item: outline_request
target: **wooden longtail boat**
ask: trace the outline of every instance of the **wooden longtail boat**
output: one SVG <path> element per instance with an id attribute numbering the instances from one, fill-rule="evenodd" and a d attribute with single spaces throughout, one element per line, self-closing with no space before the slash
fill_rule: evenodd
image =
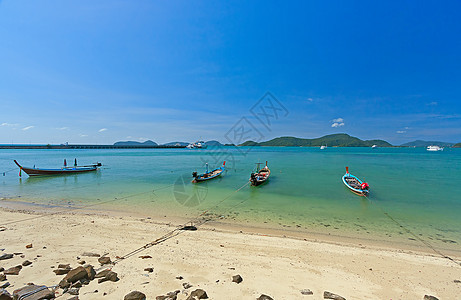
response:
<path id="1" fill-rule="evenodd" d="M 191 181 L 195 183 L 198 182 L 200 182 L 208 180 L 213 179 L 219 176 L 224 172 L 225 168 L 225 164 L 226 162 L 224 161 L 222 166 L 219 168 L 215 169 L 211 171 L 208 171 L 208 162 L 206 165 L 206 172 L 202 174 L 197 174 L 197 172 L 193 172 L 192 175 L 195 178 Z"/>
<path id="2" fill-rule="evenodd" d="M 59 169 L 51 169 L 37 168 L 34 166 L 33 168 L 25 167 L 21 166 L 16 160 L 14 160 L 15 164 L 20 168 L 19 176 L 21 176 L 21 171 L 23 171 L 30 176 L 37 176 L 56 175 L 60 175 L 80 173 L 95 171 L 103 164 L 99 163 L 85 166 L 77 166 L 77 160 L 75 160 L 74 166 L 67 166 L 66 160 L 64 160 L 64 166 Z"/>
<path id="3" fill-rule="evenodd" d="M 258 186 L 266 182 L 268 179 L 270 175 L 270 171 L 267 165 L 267 160 L 264 168 L 260 169 L 260 164 L 262 163 L 256 163 L 257 166 L 256 171 L 256 172 L 251 173 L 249 182 L 250 180 L 251 185 L 256 186 Z"/>
<path id="4" fill-rule="evenodd" d="M 364 182 L 355 176 L 349 173 L 348 167 L 346 167 L 346 172 L 344 176 L 342 178 L 343 183 L 354 193 L 360 196 L 368 196 L 369 192 L 369 187 L 368 183 Z"/>

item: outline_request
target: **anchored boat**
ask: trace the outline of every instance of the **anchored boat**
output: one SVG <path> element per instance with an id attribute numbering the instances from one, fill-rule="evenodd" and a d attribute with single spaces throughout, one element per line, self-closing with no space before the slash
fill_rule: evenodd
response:
<path id="1" fill-rule="evenodd" d="M 256 186 L 258 186 L 266 182 L 268 179 L 270 175 L 270 171 L 267 165 L 267 160 L 264 168 L 260 169 L 260 165 L 263 163 L 256 163 L 257 166 L 256 171 L 256 172 L 251 173 L 250 180 L 251 185 Z"/>
<path id="2" fill-rule="evenodd" d="M 224 172 L 225 168 L 225 164 L 226 162 L 224 161 L 222 166 L 219 168 L 215 169 L 211 171 L 208 170 L 208 163 L 206 163 L 206 172 L 202 174 L 198 174 L 196 171 L 192 173 L 192 175 L 194 178 L 192 182 L 197 183 L 195 182 L 200 182 L 208 180 L 213 179 L 219 176 Z"/>
<path id="3" fill-rule="evenodd" d="M 354 193 L 360 196 L 368 196 L 369 192 L 369 187 L 368 183 L 364 182 L 355 176 L 349 173 L 348 167 L 346 167 L 346 172 L 344 176 L 342 178 L 343 183 Z"/>
<path id="4" fill-rule="evenodd" d="M 21 166 L 16 160 L 14 160 L 15 164 L 21 169 L 19 175 L 21 178 L 21 171 L 24 171 L 27 175 L 32 176 L 60 175 L 80 173 L 95 171 L 103 165 L 100 163 L 84 166 L 77 166 L 77 160 L 75 159 L 74 166 L 67 166 L 66 160 L 64 160 L 64 166 L 59 169 L 53 169 L 37 168 L 34 166 L 33 168 L 25 167 Z"/>

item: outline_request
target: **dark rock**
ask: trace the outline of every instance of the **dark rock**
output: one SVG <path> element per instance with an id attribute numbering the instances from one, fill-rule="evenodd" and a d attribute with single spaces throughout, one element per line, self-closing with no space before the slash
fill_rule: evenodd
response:
<path id="1" fill-rule="evenodd" d="M 324 299 L 341 300 L 346 300 L 345 298 L 336 294 L 326 291 L 325 290 L 323 295 Z"/>
<path id="2" fill-rule="evenodd" d="M 147 259 L 152 258 L 152 257 L 148 255 L 143 255 L 145 256 L 139 256 L 139 258 L 143 259 Z"/>
<path id="3" fill-rule="evenodd" d="M 60 284 L 58 284 L 60 288 L 65 289 L 65 288 L 69 288 L 71 285 L 67 280 L 63 279 L 58 283 Z"/>
<path id="4" fill-rule="evenodd" d="M 258 300 L 273 300 L 273 298 L 267 295 L 263 294 L 256 299 Z"/>
<path id="5" fill-rule="evenodd" d="M 0 267 L 0 272 L 3 272 L 4 270 L 4 268 L 2 267 Z M 455 281 L 456 283 L 456 280 Z"/>
<path id="6" fill-rule="evenodd" d="M 137 291 L 133 291 L 124 296 L 124 300 L 146 300 L 146 295 L 144 293 Z"/>
<path id="7" fill-rule="evenodd" d="M 177 291 L 169 292 L 168 291 L 167 296 L 172 297 L 178 296 L 176 295 L 180 293 L 180 290 L 175 290 Z"/>
<path id="8" fill-rule="evenodd" d="M 83 256 L 92 257 L 100 257 L 100 255 L 96 253 L 90 252 L 85 252 L 81 255 Z"/>
<path id="9" fill-rule="evenodd" d="M 437 297 L 429 295 L 425 295 L 423 299 L 426 300 L 439 300 Z"/>
<path id="10" fill-rule="evenodd" d="M 27 266 L 32 264 L 33 263 L 28 260 L 27 260 L 23 262 L 22 265 L 23 266 Z"/>
<path id="11" fill-rule="evenodd" d="M 71 287 L 74 288 L 81 288 L 83 285 L 81 281 L 78 281 L 74 283 L 74 285 L 73 283 Z"/>
<path id="12" fill-rule="evenodd" d="M 13 258 L 14 255 L 12 254 L 4 254 L 0 256 L 0 260 L 4 260 Z"/>
<path id="13" fill-rule="evenodd" d="M 22 268 L 21 264 L 20 266 L 19 264 L 18 266 L 12 267 L 4 271 L 4 274 L 7 275 L 19 275 L 19 273 Z"/>
<path id="14" fill-rule="evenodd" d="M 11 283 L 8 282 L 4 283 L 4 284 L 0 286 L 0 289 L 4 289 L 10 286 L 10 284 Z"/>
<path id="15" fill-rule="evenodd" d="M 181 276 L 177 276 L 176 279 L 180 280 L 185 279 Z"/>
<path id="16" fill-rule="evenodd" d="M 5 281 L 6 279 L 6 275 L 4 274 L 0 274 L 0 281 Z"/>
<path id="17" fill-rule="evenodd" d="M 69 289 L 68 292 L 69 294 L 74 295 L 79 295 L 79 288 L 75 287 L 73 287 Z"/>
<path id="18" fill-rule="evenodd" d="M 58 267 L 60 269 L 66 269 L 70 270 L 72 269 L 70 265 L 71 264 L 59 264 Z"/>
<path id="19" fill-rule="evenodd" d="M 68 269 L 57 269 L 52 271 L 57 275 L 63 275 L 68 273 L 72 270 Z"/>
<path id="20" fill-rule="evenodd" d="M 301 289 L 301 294 L 304 295 L 313 295 L 313 292 L 309 289 L 303 289 L 302 291 Z"/>
<path id="21" fill-rule="evenodd" d="M 87 272 L 84 267 L 80 266 L 76 268 L 71 270 L 64 278 L 66 280 L 70 283 L 73 283 L 81 279 L 86 278 L 87 278 L 88 275 Z"/>
<path id="22" fill-rule="evenodd" d="M 42 286 L 32 285 L 28 285 L 14 291 L 13 294 L 14 299 L 40 300 L 43 299 L 51 299 L 55 298 L 55 296 L 54 292 L 43 285 Z M 26 299 L 25 295 L 32 293 L 33 291 L 33 295 L 29 296 Z"/>
<path id="23" fill-rule="evenodd" d="M 239 275 L 234 275 L 232 278 L 232 282 L 234 282 L 238 284 L 242 282 L 243 280 L 243 278 Z"/>
<path id="24" fill-rule="evenodd" d="M 72 297 L 66 300 L 79 300 L 79 297 L 77 296 L 73 296 L 75 297 Z"/>
<path id="25" fill-rule="evenodd" d="M 197 289 L 193 291 L 192 291 L 190 295 L 187 299 L 187 300 L 202 299 L 208 299 L 207 293 L 203 290 L 201 289 Z"/>
<path id="26" fill-rule="evenodd" d="M 183 287 L 184 289 L 188 289 L 192 287 L 193 286 L 189 283 L 183 283 Z"/>
<path id="27" fill-rule="evenodd" d="M 14 255 L 18 256 L 24 254 L 21 252 L 15 252 Z"/>
<path id="28" fill-rule="evenodd" d="M 461 283 L 461 281 L 459 280 L 454 280 L 454 283 Z M 0 269 L 1 269 L 1 268 L 0 267 Z"/>
<path id="29" fill-rule="evenodd" d="M 102 265 L 108 264 L 112 263 L 110 257 L 100 257 L 98 260 L 98 262 Z"/>
<path id="30" fill-rule="evenodd" d="M 103 270 L 100 272 L 96 274 L 94 278 L 101 278 L 105 277 L 108 272 L 110 272 L 110 270 L 106 269 L 104 270 Z"/>
<path id="31" fill-rule="evenodd" d="M 108 271 L 104 277 L 99 279 L 98 282 L 98 283 L 102 283 L 106 281 L 111 281 L 115 282 L 119 280 L 119 279 L 116 272 L 110 271 Z"/>
<path id="32" fill-rule="evenodd" d="M 83 260 L 82 260 L 78 262 L 80 265 L 83 265 L 87 262 Z"/>
<path id="33" fill-rule="evenodd" d="M 31 244 L 29 244 L 25 246 L 28 250 L 29 249 L 33 247 L 33 245 Z"/>
<path id="34" fill-rule="evenodd" d="M 146 268 L 143 270 L 151 273 L 153 272 L 153 268 Z"/>
<path id="35" fill-rule="evenodd" d="M 89 266 L 84 267 L 87 273 L 87 277 L 89 280 L 93 280 L 95 277 L 96 273 L 92 265 L 87 265 Z"/>
<path id="36" fill-rule="evenodd" d="M 0 300 L 12 300 L 13 298 L 9 292 L 2 288 L 1 290 L 0 288 Z"/>

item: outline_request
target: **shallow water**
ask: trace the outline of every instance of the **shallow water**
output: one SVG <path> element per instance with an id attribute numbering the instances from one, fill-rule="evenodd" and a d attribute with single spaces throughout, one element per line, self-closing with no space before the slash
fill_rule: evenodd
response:
<path id="1" fill-rule="evenodd" d="M 226 222 L 233 222 L 300 231 L 310 231 L 384 240 L 420 243 L 419 238 L 430 243 L 439 249 L 459 250 L 461 243 L 461 186 L 459 178 L 461 173 L 461 149 L 446 149 L 442 152 L 430 152 L 416 148 L 328 148 L 324 150 L 316 148 L 266 147 L 238 148 L 225 147 L 220 149 L 195 150 L 179 149 L 83 150 L 0 150 L 0 173 L 12 170 L 0 178 L 0 197 L 54 206 L 77 207 L 109 201 L 94 209 L 114 209 L 146 215 L 161 215 L 191 218 L 206 210 L 212 214 L 222 216 Z M 104 166 L 99 172 L 56 177 L 29 178 L 24 173 L 21 179 L 12 159 L 17 159 L 23 166 L 59 167 L 65 157 L 69 163 L 76 157 L 81 165 L 100 161 Z M 368 182 L 372 186 L 369 199 L 357 196 L 346 189 L 340 179 L 348 165 L 351 173 Z M 208 162 L 211 168 L 219 166 L 225 158 L 228 169 L 221 178 L 199 184 L 192 184 L 192 171 L 205 171 L 204 163 Z M 268 160 L 271 171 L 269 182 L 259 187 L 250 187 L 247 183 L 255 162 L 264 162 Z"/>

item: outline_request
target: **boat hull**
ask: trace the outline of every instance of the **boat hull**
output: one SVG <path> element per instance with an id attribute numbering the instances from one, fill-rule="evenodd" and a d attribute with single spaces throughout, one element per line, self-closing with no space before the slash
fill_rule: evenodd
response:
<path id="1" fill-rule="evenodd" d="M 87 166 L 77 167 L 79 166 L 73 167 L 66 167 L 59 169 L 50 169 L 30 168 L 21 166 L 16 160 L 14 162 L 17 164 L 21 171 L 23 171 L 28 175 L 32 177 L 33 176 L 49 176 L 64 175 L 81 173 L 97 171 L 98 167 L 97 165 Z"/>
<path id="2" fill-rule="evenodd" d="M 212 171 L 211 172 L 198 175 L 196 178 L 194 178 L 193 182 L 201 182 L 213 179 L 218 177 L 223 173 L 224 169 L 216 169 Z M 208 174 L 213 174 L 211 175 L 205 176 Z"/>
<path id="3" fill-rule="evenodd" d="M 254 179 L 252 175 L 249 180 L 251 185 L 254 186 L 258 186 L 263 184 L 267 182 L 270 176 L 270 171 L 267 167 L 267 169 L 262 169 L 266 171 L 264 171 L 265 176 L 262 176 L 262 175 L 261 171 L 256 174 L 254 174 Z"/>
<path id="4" fill-rule="evenodd" d="M 363 183 L 360 179 L 355 176 L 351 174 L 345 174 L 342 178 L 343 183 L 345 184 L 347 188 L 355 194 L 361 196 L 368 196 L 369 194 L 369 190 L 367 189 L 362 189 L 351 185 L 351 182 L 358 182 L 358 185 L 361 185 Z"/>

